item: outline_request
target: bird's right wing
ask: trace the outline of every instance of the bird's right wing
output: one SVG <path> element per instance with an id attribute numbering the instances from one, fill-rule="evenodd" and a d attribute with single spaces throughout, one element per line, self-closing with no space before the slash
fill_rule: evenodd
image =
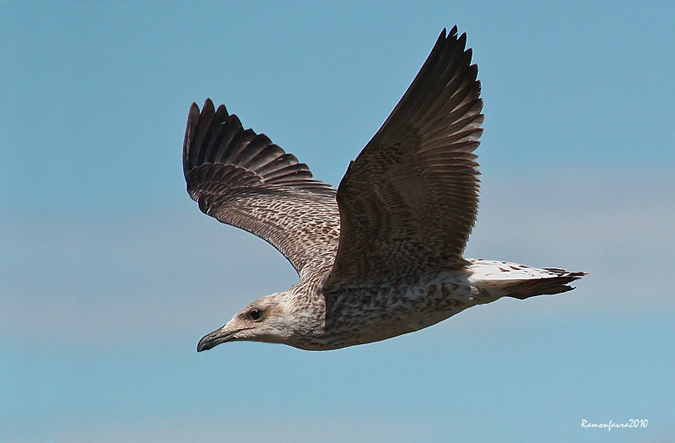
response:
<path id="1" fill-rule="evenodd" d="M 372 285 L 407 276 L 418 276 L 429 270 L 456 269 L 466 266 L 462 254 L 477 214 L 479 181 L 475 150 L 482 131 L 482 103 L 476 65 L 471 63 L 472 50 L 465 48 L 466 34 L 459 35 L 455 26 L 448 35 L 444 30 L 420 71 L 390 116 L 353 163 L 340 183 L 337 194 L 341 218 L 340 242 L 335 263 L 326 285 L 355 284 L 365 281 Z"/>
<path id="2" fill-rule="evenodd" d="M 236 115 L 230 115 L 222 104 L 216 111 L 211 100 L 207 99 L 201 112 L 195 103 L 190 109 L 184 143 L 183 164 L 188 193 L 196 201 L 203 212 L 223 222 L 246 230 L 266 240 L 275 247 L 289 260 L 300 276 L 311 275 L 331 264 L 335 256 L 339 234 L 339 216 L 334 189 L 329 185 L 313 179 L 308 167 L 291 154 L 286 153 L 263 134 L 257 134 L 250 129 L 244 130 Z"/>

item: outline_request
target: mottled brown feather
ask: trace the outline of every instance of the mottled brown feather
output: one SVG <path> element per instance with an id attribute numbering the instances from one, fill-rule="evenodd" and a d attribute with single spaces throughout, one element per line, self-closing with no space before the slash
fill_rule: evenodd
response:
<path id="1" fill-rule="evenodd" d="M 201 111 L 194 103 L 189 115 L 184 148 L 184 171 L 190 195 L 199 202 L 201 210 L 224 222 L 247 230 L 267 240 L 286 256 L 299 273 L 313 260 L 323 269 L 332 262 L 341 225 L 337 255 L 328 284 L 385 281 L 394 276 L 416 275 L 429 269 L 450 269 L 464 266 L 462 253 L 476 216 L 478 197 L 478 174 L 475 151 L 481 132 L 482 104 L 476 66 L 471 64 L 471 49 L 465 50 L 466 37 L 453 28 L 448 36 L 444 30 L 413 83 L 382 127 L 351 165 L 336 194 L 340 209 L 338 221 L 334 189 L 313 179 L 308 167 L 273 143 L 268 137 L 243 128 L 238 118 L 228 114 L 223 105 L 216 110 L 208 99 Z"/>
<path id="2" fill-rule="evenodd" d="M 482 131 L 482 103 L 476 65 L 471 65 L 471 49 L 465 50 L 466 35 L 458 37 L 456 26 L 447 37 L 444 30 L 417 76 L 387 120 L 349 168 L 338 188 L 337 199 L 340 208 L 341 230 L 337 257 L 326 286 L 352 283 L 367 280 L 373 284 L 404 276 L 414 276 L 432 269 L 456 269 L 465 265 L 462 254 L 477 214 L 479 179 L 475 151 Z"/>
<path id="3" fill-rule="evenodd" d="M 203 212 L 223 222 L 246 230 L 266 240 L 280 251 L 291 263 L 302 278 L 311 278 L 326 272 L 334 260 L 339 232 L 339 218 L 334 189 L 329 185 L 313 179 L 308 167 L 276 145 L 265 134 L 257 134 L 250 129 L 244 130 L 236 115 L 230 115 L 222 104 L 216 111 L 211 100 L 207 99 L 201 112 L 196 104 L 191 105 L 184 144 L 183 163 L 188 192 Z"/>

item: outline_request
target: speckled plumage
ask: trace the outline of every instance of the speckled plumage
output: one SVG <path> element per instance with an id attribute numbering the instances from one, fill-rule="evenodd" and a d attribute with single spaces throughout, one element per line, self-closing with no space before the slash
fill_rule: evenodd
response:
<path id="1" fill-rule="evenodd" d="M 466 34 L 458 36 L 456 26 L 447 36 L 444 29 L 421 70 L 388 119 L 348 169 L 337 190 L 313 178 L 308 167 L 270 141 L 268 137 L 243 128 L 237 116 L 229 114 L 223 105 L 216 110 L 208 98 L 201 112 L 195 103 L 189 113 L 184 145 L 183 164 L 189 194 L 206 214 L 260 236 L 278 249 L 293 264 L 301 280 L 286 291 L 260 298 L 235 315 L 226 325 L 203 337 L 197 350 L 207 350 L 223 342 L 241 340 L 282 343 L 304 349 L 328 350 L 381 340 L 428 327 L 474 305 L 488 303 L 505 296 L 522 299 L 541 294 L 555 294 L 573 289 L 567 284 L 585 274 L 553 268 L 539 269 L 512 263 L 461 257 L 477 213 L 479 181 L 475 151 L 482 131 L 482 103 L 476 65 L 471 65 L 471 49 L 465 50 Z"/>

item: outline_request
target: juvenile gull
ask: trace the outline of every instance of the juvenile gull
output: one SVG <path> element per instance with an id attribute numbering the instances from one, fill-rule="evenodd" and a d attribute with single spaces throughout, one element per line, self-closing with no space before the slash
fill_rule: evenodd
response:
<path id="1" fill-rule="evenodd" d="M 337 190 L 313 178 L 308 167 L 273 143 L 267 136 L 244 128 L 237 116 L 207 99 L 201 111 L 195 103 L 190 109 L 184 143 L 183 164 L 188 191 L 204 213 L 261 237 L 278 249 L 293 265 L 301 280 L 288 290 L 259 298 L 234 316 L 227 324 L 202 338 L 196 350 L 208 350 L 221 343 L 245 340 L 285 344 L 306 350 L 329 350 L 382 340 L 428 327 L 475 305 L 488 303 L 505 296 L 523 299 L 542 294 L 556 294 L 574 289 L 567 284 L 586 274 L 557 268 L 540 269 L 503 261 L 462 258 L 462 254 L 477 214 L 479 174 L 474 150 L 478 147 L 483 119 L 477 68 L 471 61 L 471 49 L 465 49 L 466 35 L 458 36 L 455 26 L 447 36 L 444 29 L 428 58 L 395 109 L 355 161 L 351 163 Z"/>

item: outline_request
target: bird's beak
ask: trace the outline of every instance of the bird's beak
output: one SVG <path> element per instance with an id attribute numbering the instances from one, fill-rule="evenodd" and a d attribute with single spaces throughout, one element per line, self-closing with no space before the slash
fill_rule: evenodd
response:
<path id="1" fill-rule="evenodd" d="M 202 338 L 199 342 L 197 346 L 197 352 L 208 350 L 222 343 L 235 340 L 235 334 L 239 332 L 244 329 L 227 330 L 224 326 L 208 334 Z"/>

